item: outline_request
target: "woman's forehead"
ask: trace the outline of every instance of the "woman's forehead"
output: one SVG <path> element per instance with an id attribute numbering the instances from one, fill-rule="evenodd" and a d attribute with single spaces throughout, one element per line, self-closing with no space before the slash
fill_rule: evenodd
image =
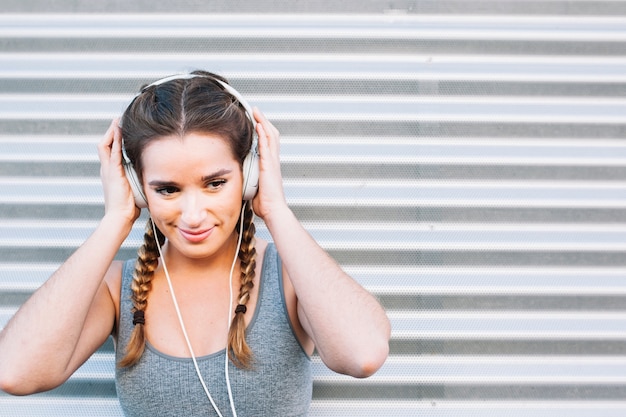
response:
<path id="1" fill-rule="evenodd" d="M 180 136 L 168 136 L 159 138 L 150 142 L 144 149 L 142 155 L 143 168 L 144 172 L 151 170 L 170 170 L 174 167 L 181 168 L 189 167 L 198 165 L 215 166 L 237 162 L 226 140 L 218 136 L 209 134 L 199 133 L 190 133 L 181 138 Z"/>

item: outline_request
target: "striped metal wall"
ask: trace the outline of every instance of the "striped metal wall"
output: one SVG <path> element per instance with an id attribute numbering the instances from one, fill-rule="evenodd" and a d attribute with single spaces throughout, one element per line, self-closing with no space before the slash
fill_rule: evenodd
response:
<path id="1" fill-rule="evenodd" d="M 202 67 L 223 74 L 254 104 L 264 110 L 282 133 L 283 169 L 288 202 L 306 227 L 338 261 L 385 304 L 394 329 L 390 358 L 379 374 L 357 381 L 331 373 L 315 358 L 313 416 L 626 416 L 626 5 L 626 1 L 540 1 L 256 2 L 246 15 L 220 1 L 214 10 L 188 1 L 187 14 L 149 14 L 122 2 L 53 2 L 39 2 L 38 14 L 0 14 L 0 326 L 94 228 L 103 211 L 95 143 L 142 83 L 175 72 Z M 121 416 L 113 381 L 113 347 L 110 341 L 59 390 L 20 399 L 0 394 L 0 416 Z M 120 250 L 119 259 L 134 256 L 143 221 Z M 27 3 L 6 1 L 5 12 L 24 12 Z M 51 13 L 96 11 L 110 14 Z"/>

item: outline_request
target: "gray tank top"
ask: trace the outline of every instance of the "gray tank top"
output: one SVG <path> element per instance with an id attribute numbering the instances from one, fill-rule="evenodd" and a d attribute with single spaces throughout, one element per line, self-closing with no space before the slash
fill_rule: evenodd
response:
<path id="1" fill-rule="evenodd" d="M 311 361 L 295 336 L 288 315 L 284 296 L 281 261 L 274 245 L 270 242 L 264 255 L 259 287 L 259 295 L 254 315 L 246 331 L 246 339 L 254 354 L 255 364 L 253 370 L 242 370 L 229 363 L 229 375 L 236 410 L 239 417 L 278 416 L 307 416 L 312 395 Z M 199 381 L 191 358 L 177 358 L 161 353 L 148 343 L 140 361 L 134 366 L 127 368 L 116 368 L 116 389 L 122 409 L 127 417 L 186 416 L 217 416 Z M 232 416 L 224 373 L 225 350 L 196 359 L 204 380 L 223 417 Z M 134 260 L 130 259 L 123 266 L 119 331 L 116 350 L 116 361 L 121 359 L 133 328 L 131 309 L 131 285 Z"/>

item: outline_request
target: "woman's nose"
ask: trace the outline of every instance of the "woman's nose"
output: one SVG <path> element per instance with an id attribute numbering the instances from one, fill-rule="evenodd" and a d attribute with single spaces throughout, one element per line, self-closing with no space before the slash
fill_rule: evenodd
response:
<path id="1" fill-rule="evenodd" d="M 181 215 L 183 222 L 190 227 L 200 226 L 206 217 L 206 210 L 203 204 L 203 199 L 195 192 L 190 191 L 186 193 L 182 200 Z"/>

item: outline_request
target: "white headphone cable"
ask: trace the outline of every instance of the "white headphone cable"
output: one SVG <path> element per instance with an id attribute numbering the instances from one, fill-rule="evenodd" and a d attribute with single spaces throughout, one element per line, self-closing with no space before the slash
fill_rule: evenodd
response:
<path id="1" fill-rule="evenodd" d="M 162 251 L 157 239 L 157 231 L 153 220 L 150 219 L 152 226 L 157 247 L 163 266 L 164 271 L 178 319 L 198 377 L 207 396 L 219 417 L 223 417 L 214 401 L 202 376 L 191 344 L 185 327 L 177 300 L 174 291 L 169 274 Z M 232 277 L 238 254 L 241 243 L 243 226 L 243 215 L 245 208 L 245 204 L 242 210 L 242 214 L 240 220 L 240 230 L 237 247 L 231 268 L 229 281 L 230 293 L 230 300 L 228 310 L 228 328 L 230 328 L 231 314 L 231 309 L 233 300 L 232 285 Z M 234 404 L 228 373 L 228 345 L 226 348 L 225 373 L 230 404 L 233 413 L 233 417 L 237 417 Z"/>

